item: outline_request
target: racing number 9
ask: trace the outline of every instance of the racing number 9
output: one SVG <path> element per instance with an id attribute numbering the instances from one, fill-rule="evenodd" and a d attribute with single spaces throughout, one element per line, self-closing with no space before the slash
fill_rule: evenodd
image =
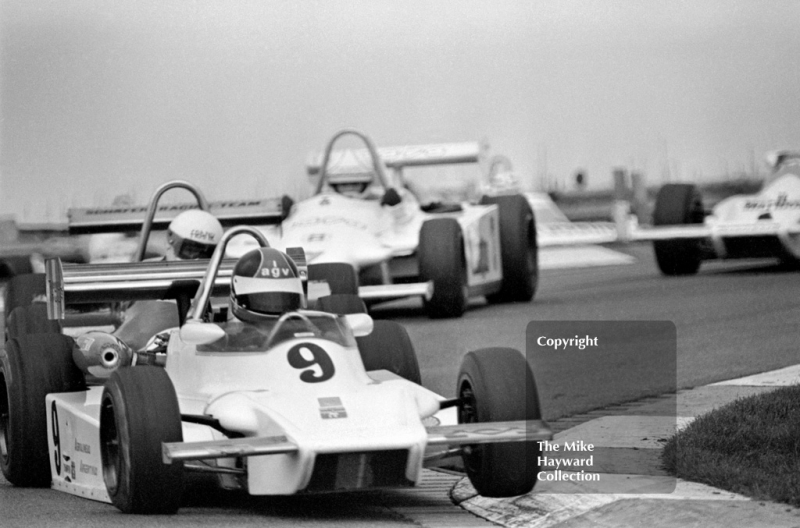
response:
<path id="1" fill-rule="evenodd" d="M 61 454 L 60 437 L 56 402 L 52 402 L 51 411 L 52 431 L 54 447 L 54 463 L 57 475 L 61 475 Z"/>
<path id="2" fill-rule="evenodd" d="M 300 343 L 291 348 L 288 353 L 288 362 L 293 368 L 300 369 L 307 369 L 301 373 L 300 378 L 303 382 L 312 383 L 323 382 L 333 377 L 335 370 L 333 362 L 329 355 L 318 345 L 311 343 Z M 309 368 L 315 365 L 319 365 L 319 373 L 317 373 L 317 369 Z M 304 351 L 306 356 L 310 354 L 314 359 L 305 359 Z"/>

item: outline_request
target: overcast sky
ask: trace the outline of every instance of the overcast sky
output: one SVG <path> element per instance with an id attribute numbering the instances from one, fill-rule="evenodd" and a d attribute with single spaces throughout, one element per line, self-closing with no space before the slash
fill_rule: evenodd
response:
<path id="1" fill-rule="evenodd" d="M 14 213 L 23 221 L 57 220 L 70 205 L 103 205 L 124 192 L 144 203 L 157 185 L 175 177 L 194 181 L 211 200 L 308 192 L 304 164 L 308 152 L 322 149 L 330 136 L 343 127 L 364 130 L 380 145 L 486 140 L 494 154 L 506 154 L 526 183 L 538 185 L 543 174 L 568 186 L 576 170 L 586 170 L 591 188 L 608 186 L 614 165 L 643 172 L 650 184 L 664 180 L 709 180 L 759 167 L 765 150 L 800 147 L 800 2 L 793 0 L 628 0 L 493 0 L 207 1 L 1 0 L 0 5 L 0 213 Z"/>

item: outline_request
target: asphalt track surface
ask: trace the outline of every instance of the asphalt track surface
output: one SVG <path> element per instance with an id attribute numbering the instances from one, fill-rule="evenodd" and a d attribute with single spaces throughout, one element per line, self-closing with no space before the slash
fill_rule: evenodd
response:
<path id="1" fill-rule="evenodd" d="M 375 308 L 374 317 L 396 319 L 406 326 L 416 347 L 425 385 L 447 396 L 453 395 L 459 363 L 468 350 L 497 346 L 512 347 L 525 352 L 526 325 L 532 320 L 649 321 L 674 321 L 677 331 L 677 357 L 674 386 L 685 388 L 796 364 L 800 314 L 800 273 L 767 260 L 705 263 L 696 277 L 664 278 L 658 274 L 648 245 L 620 249 L 637 257 L 633 265 L 543 271 L 537 296 L 532 304 L 492 305 L 476 300 L 464 316 L 456 320 L 429 320 L 417 301 L 402 301 Z M 392 508 L 392 497 L 374 493 L 304 497 L 259 498 L 218 491 L 201 481 L 195 482 L 185 508 L 172 517 L 142 517 L 121 515 L 113 507 L 49 490 L 14 488 L 0 477 L 0 527 L 172 526 L 290 526 L 295 527 L 408 526 L 414 521 L 397 512 L 426 508 L 429 498 L 411 496 L 402 500 L 405 509 Z M 578 364 L 543 364 L 533 361 L 545 419 L 553 419 L 631 399 L 630 386 L 640 387 L 641 395 L 658 389 L 646 381 L 637 385 L 637 377 L 618 365 L 593 364 L 590 369 Z"/>

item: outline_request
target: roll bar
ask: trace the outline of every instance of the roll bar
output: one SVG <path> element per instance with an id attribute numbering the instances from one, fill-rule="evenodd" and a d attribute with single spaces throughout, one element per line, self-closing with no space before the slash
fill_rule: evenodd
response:
<path id="1" fill-rule="evenodd" d="M 149 237 L 155 215 L 158 208 L 158 202 L 162 195 L 168 190 L 175 188 L 182 188 L 187 190 L 193 194 L 197 200 L 199 208 L 204 211 L 208 211 L 209 207 L 208 203 L 202 192 L 195 186 L 187 181 L 179 180 L 175 180 L 163 184 L 156 189 L 150 201 L 136 251 L 134 255 L 134 261 L 141 262 L 144 258 Z"/>
<path id="2" fill-rule="evenodd" d="M 241 234 L 249 234 L 255 238 L 260 247 L 270 247 L 266 237 L 257 229 L 250 226 L 236 226 L 224 233 L 210 260 L 206 272 L 191 304 L 186 323 L 203 321 L 205 313 L 217 275 L 219 268 L 226 250 L 227 243 L 234 237 Z"/>
<path id="3" fill-rule="evenodd" d="M 347 135 L 351 135 L 355 136 L 363 141 L 370 155 L 374 169 L 380 184 L 386 191 L 390 188 L 384 164 L 373 141 L 365 134 L 353 129 L 343 129 L 335 134 L 329 141 L 326 146 L 320 168 L 320 177 L 314 194 L 320 194 L 328 177 L 327 170 L 334 144 L 340 138 Z"/>

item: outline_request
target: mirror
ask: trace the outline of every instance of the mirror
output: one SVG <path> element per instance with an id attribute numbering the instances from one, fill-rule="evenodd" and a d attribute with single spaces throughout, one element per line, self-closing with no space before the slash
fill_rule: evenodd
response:
<path id="1" fill-rule="evenodd" d="M 373 323 L 373 319 L 368 314 L 362 313 L 357 313 L 353 314 L 349 314 L 345 315 L 347 321 L 352 330 L 355 337 L 362 337 L 368 335 L 372 332 L 374 324 Z"/>
<path id="2" fill-rule="evenodd" d="M 186 343 L 197 346 L 213 343 L 225 336 L 224 330 L 217 325 L 212 323 L 196 322 L 189 321 L 180 329 L 180 339 Z"/>

